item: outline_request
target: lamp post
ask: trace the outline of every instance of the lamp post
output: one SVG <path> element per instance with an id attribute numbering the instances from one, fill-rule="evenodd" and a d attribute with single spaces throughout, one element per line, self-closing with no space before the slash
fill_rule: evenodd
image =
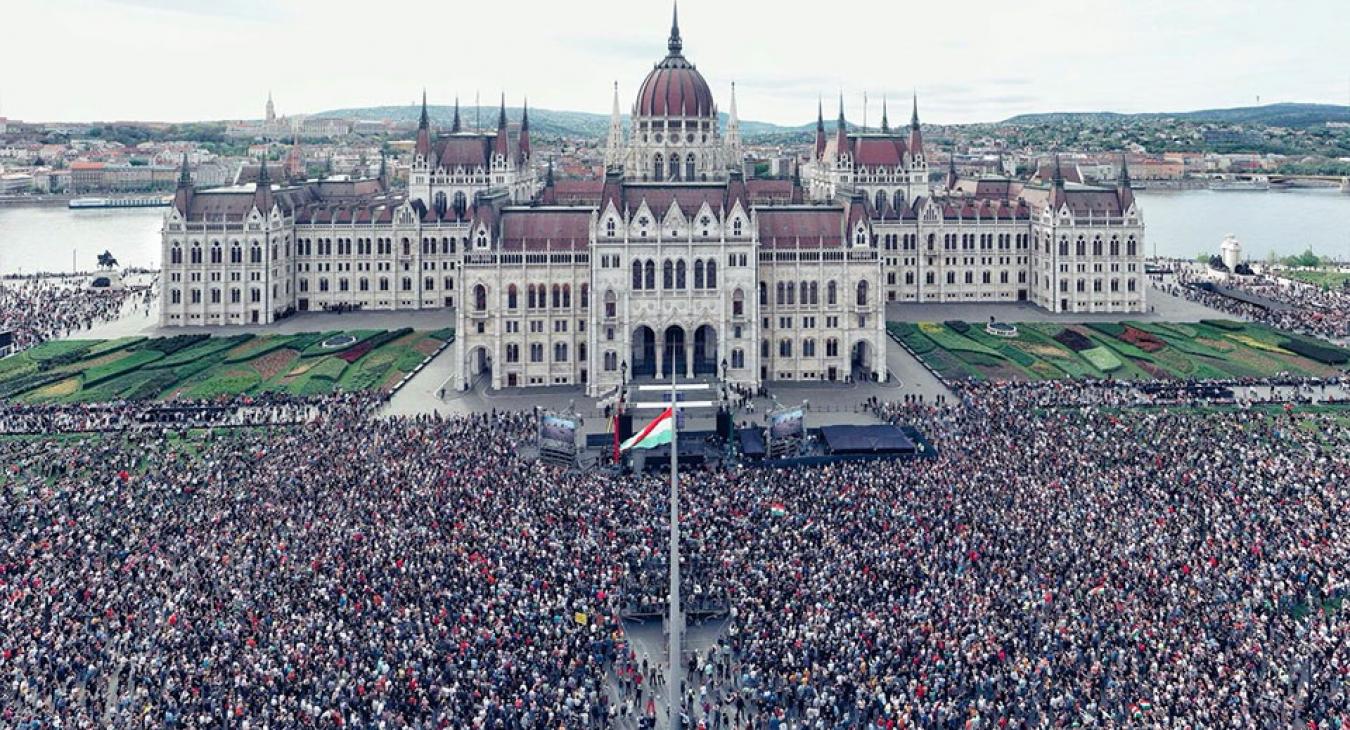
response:
<path id="1" fill-rule="evenodd" d="M 625 358 L 621 363 L 620 369 L 621 371 L 621 392 L 626 386 L 626 376 L 628 365 Z M 622 399 L 622 392 L 620 396 Z"/>
<path id="2" fill-rule="evenodd" d="M 721 361 L 722 376 L 723 382 L 727 380 L 728 363 L 725 357 Z"/>

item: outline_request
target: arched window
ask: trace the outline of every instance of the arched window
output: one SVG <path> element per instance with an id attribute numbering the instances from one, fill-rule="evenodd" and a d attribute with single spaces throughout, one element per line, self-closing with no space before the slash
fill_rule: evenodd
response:
<path id="1" fill-rule="evenodd" d="M 885 209 L 886 199 L 886 195 L 884 189 L 876 191 L 874 199 L 876 212 L 879 213 Z"/>
<path id="2" fill-rule="evenodd" d="M 662 284 L 663 288 L 669 290 L 674 288 L 674 267 L 673 263 L 670 259 L 666 259 L 663 264 L 663 270 Z"/>
<path id="3" fill-rule="evenodd" d="M 785 289 L 786 289 L 784 282 L 778 282 L 776 286 L 775 306 L 783 306 L 786 301 Z"/>
<path id="4" fill-rule="evenodd" d="M 656 288 L 656 272 L 654 260 L 648 259 L 645 265 L 644 288 L 650 290 Z"/>
<path id="5" fill-rule="evenodd" d="M 170 257 L 170 262 L 173 264 L 182 264 L 182 248 L 176 244 L 171 248 Z"/>
<path id="6" fill-rule="evenodd" d="M 808 338 L 803 341 L 802 348 L 802 355 L 806 357 L 815 357 L 815 343 L 814 339 Z"/>
<path id="7" fill-rule="evenodd" d="M 740 218 L 736 218 L 733 222 L 732 230 L 733 236 L 738 237 L 742 236 L 742 222 Z"/>
<path id="8" fill-rule="evenodd" d="M 1103 244 L 1101 238 L 1095 238 L 1092 243 L 1092 252 L 1094 256 L 1101 256 L 1103 252 Z"/>
<path id="9" fill-rule="evenodd" d="M 1136 240 L 1132 236 L 1127 241 L 1126 249 L 1127 255 L 1132 257 L 1136 255 L 1137 251 L 1137 244 Z"/>
<path id="10" fill-rule="evenodd" d="M 607 290 L 604 297 L 604 316 L 607 318 L 614 318 L 617 314 L 617 299 L 615 293 L 611 290 Z"/>
<path id="11" fill-rule="evenodd" d="M 237 242 L 232 244 L 230 254 L 230 263 L 235 264 L 242 263 L 242 248 Z"/>
<path id="12" fill-rule="evenodd" d="M 868 304 L 868 281 L 864 279 L 859 281 L 857 287 L 857 306 L 864 306 Z"/>
<path id="13" fill-rule="evenodd" d="M 898 189 L 893 196 L 893 208 L 897 211 L 903 210 L 904 206 L 904 192 Z"/>
<path id="14" fill-rule="evenodd" d="M 687 155 L 685 165 L 685 179 L 690 181 L 695 180 L 696 174 L 696 159 L 694 153 L 691 152 Z"/>
<path id="15" fill-rule="evenodd" d="M 564 343 L 555 343 L 554 348 L 554 362 L 567 362 L 567 345 Z"/>
<path id="16" fill-rule="evenodd" d="M 556 309 L 562 307 L 561 298 L 561 287 L 555 283 L 551 288 L 552 294 L 552 307 Z"/>
<path id="17" fill-rule="evenodd" d="M 1113 237 L 1110 242 L 1109 247 L 1110 255 L 1114 257 L 1119 256 L 1120 252 L 1120 243 L 1118 238 Z"/>
<path id="18" fill-rule="evenodd" d="M 195 264 L 202 264 L 202 258 L 201 247 L 199 243 L 193 243 L 190 254 L 190 263 Z"/>
<path id="19" fill-rule="evenodd" d="M 250 263 L 262 263 L 263 256 L 261 247 L 255 243 L 251 248 L 250 253 Z"/>
<path id="20" fill-rule="evenodd" d="M 571 308 L 571 290 L 570 285 L 565 284 L 562 288 L 562 308 Z"/>
<path id="21" fill-rule="evenodd" d="M 834 280 L 830 280 L 827 284 L 827 305 L 833 306 L 837 304 L 837 285 Z"/>
<path id="22" fill-rule="evenodd" d="M 682 290 L 686 288 L 686 265 L 685 260 L 681 259 L 676 262 L 676 288 Z"/>
<path id="23" fill-rule="evenodd" d="M 744 316 L 744 298 L 743 291 L 739 288 L 734 290 L 732 299 L 733 309 L 732 313 L 734 317 L 739 317 Z"/>
<path id="24" fill-rule="evenodd" d="M 453 200 L 453 208 L 457 217 L 462 219 L 464 217 L 467 207 L 467 197 L 463 191 L 454 193 Z"/>
<path id="25" fill-rule="evenodd" d="M 580 300 L 579 304 L 581 308 L 585 309 L 589 307 L 589 283 L 582 283 L 579 290 L 580 296 Z"/>
<path id="26" fill-rule="evenodd" d="M 818 282 L 812 280 L 809 287 L 810 301 L 808 302 L 812 305 L 818 305 Z"/>
<path id="27" fill-rule="evenodd" d="M 507 305 L 509 309 L 513 310 L 517 308 L 518 304 L 518 290 L 516 284 L 511 284 L 508 288 Z"/>
<path id="28" fill-rule="evenodd" d="M 527 306 L 529 309 L 533 309 L 537 308 L 537 294 L 535 286 L 532 283 L 527 286 Z"/>
<path id="29" fill-rule="evenodd" d="M 709 259 L 707 263 L 705 285 L 706 283 L 706 288 L 713 289 L 717 287 L 717 265 L 715 260 Z"/>
<path id="30" fill-rule="evenodd" d="M 641 290 L 643 287 L 643 281 L 642 262 L 638 260 L 634 260 L 632 263 L 632 288 L 635 290 Z"/>
<path id="31" fill-rule="evenodd" d="M 761 307 L 768 306 L 767 287 L 765 282 L 761 281 L 759 283 L 759 303 Z"/>
<path id="32" fill-rule="evenodd" d="M 664 158 L 662 154 L 658 153 L 654 156 L 653 171 L 653 179 L 659 181 L 663 179 L 664 167 Z"/>
<path id="33" fill-rule="evenodd" d="M 1066 238 L 1062 238 L 1059 243 L 1058 249 L 1059 249 L 1058 253 L 1062 256 L 1067 256 L 1069 253 L 1069 246 L 1068 242 Z"/>
<path id="34" fill-rule="evenodd" d="M 730 368 L 740 369 L 745 367 L 745 359 L 744 350 L 737 348 L 732 351 Z"/>
<path id="35" fill-rule="evenodd" d="M 1075 252 L 1077 256 L 1082 256 L 1086 255 L 1086 242 L 1083 237 L 1079 237 L 1076 242 L 1075 248 Z"/>
<path id="36" fill-rule="evenodd" d="M 182 299 L 181 290 L 177 289 L 172 289 L 170 292 L 170 299 L 172 304 L 180 304 Z"/>
<path id="37" fill-rule="evenodd" d="M 705 268 L 704 261 L 701 259 L 696 259 L 694 263 L 694 283 L 693 285 L 695 289 L 703 289 L 705 282 L 704 276 Z"/>
<path id="38" fill-rule="evenodd" d="M 799 285 L 799 300 L 800 304 L 805 305 L 809 304 L 809 286 L 807 281 L 801 281 Z"/>
<path id="39" fill-rule="evenodd" d="M 837 357 L 839 353 L 838 340 L 833 338 L 831 338 L 826 340 L 826 357 Z"/>
<path id="40" fill-rule="evenodd" d="M 474 296 L 475 310 L 479 312 L 486 312 L 487 304 L 487 289 L 483 284 L 477 284 L 474 289 Z"/>
<path id="41" fill-rule="evenodd" d="M 606 220 L 606 233 L 607 237 L 615 237 L 616 233 L 616 223 L 613 218 Z"/>
<path id="42" fill-rule="evenodd" d="M 433 199 L 433 207 L 438 216 L 439 217 L 444 218 L 447 210 L 447 198 L 444 192 L 436 192 Z"/>
<path id="43" fill-rule="evenodd" d="M 210 252 L 210 263 L 215 264 L 222 263 L 222 251 L 220 243 L 216 242 L 212 244 Z"/>
<path id="44" fill-rule="evenodd" d="M 680 161 L 677 153 L 672 155 L 669 161 L 669 176 L 671 180 L 680 180 Z"/>

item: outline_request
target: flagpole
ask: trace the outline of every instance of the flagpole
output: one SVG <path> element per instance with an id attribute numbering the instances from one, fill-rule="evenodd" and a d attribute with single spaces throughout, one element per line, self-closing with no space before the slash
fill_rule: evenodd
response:
<path id="1" fill-rule="evenodd" d="M 675 363 L 672 356 L 671 369 L 671 409 L 672 429 L 670 445 L 671 452 L 670 527 L 669 648 L 668 697 L 669 703 L 669 729 L 676 730 L 680 727 L 680 653 L 681 631 L 679 553 L 678 502 L 678 431 L 676 373 Z"/>

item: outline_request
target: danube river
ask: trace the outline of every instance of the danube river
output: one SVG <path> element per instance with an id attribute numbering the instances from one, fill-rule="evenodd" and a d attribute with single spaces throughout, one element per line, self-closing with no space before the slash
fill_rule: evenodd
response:
<path id="1" fill-rule="evenodd" d="M 1138 191 L 1147 227 L 1148 254 L 1191 258 L 1202 251 L 1216 254 L 1222 237 L 1231 232 L 1240 239 L 1249 258 L 1263 259 L 1272 252 L 1282 256 L 1311 249 L 1320 254 L 1350 261 L 1350 196 L 1334 190 L 1258 191 Z M 0 273 L 72 270 L 72 252 L 75 266 L 83 271 L 94 268 L 97 254 L 109 249 L 123 266 L 152 267 L 160 265 L 159 231 L 164 208 L 76 210 L 55 206 L 0 206 Z"/>

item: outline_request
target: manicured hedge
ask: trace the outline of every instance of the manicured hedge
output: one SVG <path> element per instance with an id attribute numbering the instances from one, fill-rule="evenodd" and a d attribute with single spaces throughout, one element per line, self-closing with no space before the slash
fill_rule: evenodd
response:
<path id="1" fill-rule="evenodd" d="M 1231 320 L 1211 319 L 1200 320 L 1201 324 L 1223 330 L 1235 332 L 1242 331 L 1246 326 L 1242 323 Z"/>
<path id="2" fill-rule="evenodd" d="M 963 335 L 970 330 L 970 325 L 964 321 L 958 320 L 948 320 L 943 322 L 947 327 L 958 333 Z"/>
<path id="3" fill-rule="evenodd" d="M 42 387 L 69 377 L 69 373 L 52 372 L 33 372 L 6 380 L 0 384 L 0 398 L 9 398 L 34 389 Z"/>
<path id="4" fill-rule="evenodd" d="M 164 357 L 170 356 L 180 351 L 209 339 L 209 335 L 203 334 L 184 334 L 163 338 L 159 338 L 142 343 L 137 346 L 135 350 L 154 350 Z"/>
<path id="5" fill-rule="evenodd" d="M 121 375 L 131 372 L 164 358 L 164 354 L 157 350 L 137 350 L 126 356 L 101 366 L 94 367 L 84 371 L 84 387 L 88 388 Z"/>
<path id="6" fill-rule="evenodd" d="M 155 368 L 171 368 L 188 364 L 203 358 L 231 349 L 252 339 L 255 335 L 249 334 L 242 334 L 226 338 L 212 338 L 189 348 L 182 349 L 154 365 Z"/>
<path id="7" fill-rule="evenodd" d="M 1340 365 L 1350 362 L 1350 351 L 1329 345 L 1318 344 L 1306 340 L 1296 339 L 1286 339 L 1281 343 L 1281 347 L 1297 354 L 1328 365 Z"/>
<path id="8" fill-rule="evenodd" d="M 448 327 L 436 330 L 435 330 L 428 333 L 429 336 L 442 341 L 448 342 L 453 340 L 455 333 L 455 329 L 452 327 Z"/>
<path id="9" fill-rule="evenodd" d="M 335 331 L 324 334 L 307 347 L 303 348 L 301 352 L 301 358 L 307 358 L 337 354 L 360 343 L 377 336 L 384 332 L 383 330 L 354 330 L 352 331 Z M 352 336 L 356 340 L 341 347 L 324 347 L 324 341 L 335 336 Z"/>
<path id="10" fill-rule="evenodd" d="M 139 345 L 147 339 L 145 336 L 134 336 L 108 340 L 103 342 L 89 349 L 86 358 L 94 358 L 106 354 Z"/>
<path id="11" fill-rule="evenodd" d="M 1124 325 L 1117 323 L 1090 323 L 1085 326 L 1091 329 L 1113 337 L 1118 337 L 1124 334 L 1126 329 Z"/>

